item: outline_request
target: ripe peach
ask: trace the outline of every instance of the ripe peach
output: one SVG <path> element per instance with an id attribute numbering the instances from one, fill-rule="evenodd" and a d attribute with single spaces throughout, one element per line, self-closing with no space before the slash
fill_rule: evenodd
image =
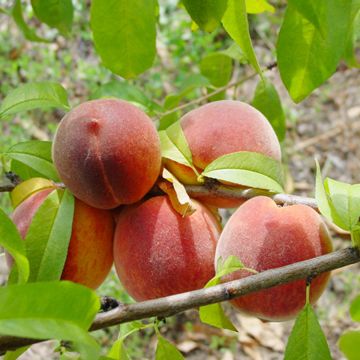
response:
<path id="1" fill-rule="evenodd" d="M 325 254 L 332 251 L 331 239 L 321 218 L 312 208 L 302 205 L 296 205 L 279 208 L 272 199 L 260 196 L 249 200 L 238 209 L 231 217 L 225 226 L 217 246 L 215 260 L 220 257 L 224 260 L 231 255 L 237 256 L 246 267 L 254 269 L 260 272 L 265 270 L 279 267 Z M 305 304 L 306 280 L 300 280 L 257 292 L 237 298 L 231 302 L 236 308 L 248 314 L 267 320 L 278 321 L 290 319 L 296 316 Z M 314 303 L 320 296 L 325 289 L 329 276 L 329 272 L 315 277 L 311 284 L 310 302 Z M 245 277 L 251 274 L 244 270 L 240 270 L 226 277 L 227 281 Z"/>
<path id="2" fill-rule="evenodd" d="M 220 231 L 220 226 L 213 214 L 206 207 L 195 201 L 196 210 L 192 215 L 183 217 L 174 210 L 168 196 L 157 196 L 146 201 L 129 207 L 123 211 L 118 220 L 115 233 L 114 244 L 114 259 L 116 270 L 121 282 L 130 295 L 138 301 L 156 298 L 201 288 L 214 276 L 214 259 L 216 244 Z"/>
<path id="3" fill-rule="evenodd" d="M 101 285 L 110 271 L 113 261 L 113 255 L 112 251 L 113 243 L 114 224 L 112 216 L 109 211 L 92 208 L 76 198 L 75 200 L 75 207 L 71 238 L 67 256 L 61 279 L 73 281 L 94 289 Z M 14 210 L 12 218 L 18 229 L 22 238 L 25 238 L 33 217 L 38 209 L 53 189 L 46 189 L 36 193 L 25 200 Z"/>
<path id="4" fill-rule="evenodd" d="M 273 158 L 281 162 L 281 151 L 279 142 L 273 129 L 267 119 L 255 108 L 245 103 L 239 101 L 225 100 L 209 103 L 191 111 L 183 116 L 180 121 L 186 139 L 192 154 L 193 163 L 196 168 L 202 170 L 210 163 L 219 157 L 228 154 L 241 151 L 248 151 L 260 153 Z M 165 160 L 164 164 L 182 183 L 191 185 L 197 183 L 197 178 L 194 172 L 190 168 L 170 160 Z M 199 199 L 209 204 L 220 207 L 235 207 L 241 204 L 243 200 L 229 200 L 218 198 L 207 198 L 199 197 Z"/>
<path id="5" fill-rule="evenodd" d="M 126 101 L 111 99 L 100 99 L 83 103 L 72 110 L 61 120 L 53 144 L 53 157 L 54 163 L 61 179 L 74 195 L 86 203 L 96 208 L 109 209 L 114 208 L 122 204 L 130 204 L 138 201 L 150 190 L 159 175 L 161 163 L 160 142 L 155 128 L 149 117 L 139 109 Z"/>

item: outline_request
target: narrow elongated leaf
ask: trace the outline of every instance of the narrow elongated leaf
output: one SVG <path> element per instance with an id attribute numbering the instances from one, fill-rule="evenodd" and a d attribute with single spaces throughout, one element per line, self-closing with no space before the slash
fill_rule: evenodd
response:
<path id="1" fill-rule="evenodd" d="M 183 360 L 184 358 L 180 352 L 176 347 L 176 346 L 167 340 L 159 334 L 158 335 L 158 342 L 156 350 L 155 359 L 158 360 Z"/>
<path id="2" fill-rule="evenodd" d="M 275 11 L 274 7 L 265 0 L 245 0 L 246 5 L 246 9 L 247 13 L 256 14 L 268 11 L 273 13 Z"/>
<path id="3" fill-rule="evenodd" d="M 360 341 L 360 331 L 348 331 L 341 336 L 339 340 L 339 347 L 342 352 L 346 355 L 347 360 L 358 360 L 360 357 L 360 349 L 359 345 Z"/>
<path id="4" fill-rule="evenodd" d="M 351 316 L 354 321 L 360 322 L 360 296 L 358 296 L 352 303 L 350 308 L 350 312 Z"/>
<path id="5" fill-rule="evenodd" d="M 28 26 L 24 19 L 22 10 L 21 1 L 22 0 L 15 0 L 12 10 L 11 14 L 15 22 L 23 34 L 26 39 L 35 42 L 49 42 L 49 40 L 43 38 L 36 35 L 35 31 Z"/>
<path id="6" fill-rule="evenodd" d="M 126 350 L 124 346 L 124 341 L 121 337 L 120 339 L 116 340 L 107 355 L 106 358 L 110 359 L 119 360 L 129 360 L 129 357 Z"/>
<path id="7" fill-rule="evenodd" d="M 321 214 L 329 220 L 332 221 L 331 208 L 330 206 L 328 197 L 324 186 L 320 168 L 318 161 L 316 159 L 316 170 L 317 168 L 316 175 L 315 197 L 316 199 L 318 208 L 319 208 Z"/>
<path id="8" fill-rule="evenodd" d="M 203 171 L 202 176 L 213 178 L 255 188 L 264 189 L 275 192 L 283 192 L 283 173 L 281 163 L 269 157 L 258 153 L 248 152 L 238 152 L 219 157 L 207 166 Z"/>
<path id="9" fill-rule="evenodd" d="M 254 97 L 252 101 L 252 105 L 265 115 L 264 116 L 268 119 L 277 135 L 279 141 L 283 141 L 285 137 L 286 127 L 285 119 L 285 115 L 281 103 L 280 98 L 273 84 L 269 80 L 265 79 L 265 80 L 259 82 L 256 88 Z"/>
<path id="10" fill-rule="evenodd" d="M 244 53 L 249 62 L 258 73 L 262 76 L 262 72 L 259 65 L 252 45 L 251 38 L 249 32 L 249 27 L 246 10 L 245 0 L 228 0 L 228 6 L 222 20 L 223 25 L 226 31 L 230 36 L 240 47 Z"/>
<path id="11" fill-rule="evenodd" d="M 93 0 L 91 3 L 91 25 L 96 51 L 100 56 L 104 65 L 113 72 L 125 78 L 132 78 L 148 69 L 153 63 L 156 51 L 155 45 L 156 31 L 156 0 L 132 0 L 131 4 L 126 0 Z"/>
<path id="12" fill-rule="evenodd" d="M 25 241 L 27 253 L 30 259 L 30 281 L 36 281 L 59 280 L 61 277 L 67 255 L 68 246 L 71 238 L 72 225 L 74 210 L 74 198 L 67 190 L 62 194 L 63 190 L 57 190 L 50 194 L 39 208 L 34 217 L 27 233 Z"/>
<path id="13" fill-rule="evenodd" d="M 164 168 L 162 173 L 162 177 L 168 181 L 159 182 L 160 189 L 164 191 L 168 196 L 171 202 L 174 209 L 182 216 L 187 216 L 193 214 L 196 210 L 191 199 L 187 193 L 185 188 L 183 184 L 178 181 L 174 175 L 165 168 Z"/>
<path id="14" fill-rule="evenodd" d="M 224 86 L 230 81 L 232 73 L 232 61 L 230 57 L 222 53 L 214 53 L 206 56 L 201 60 L 200 66 L 200 70 L 203 76 L 209 79 L 210 82 L 213 86 L 218 87 Z"/>
<path id="15" fill-rule="evenodd" d="M 159 132 L 160 143 L 161 145 L 162 157 L 172 160 L 173 160 L 181 164 L 191 167 L 191 166 L 187 159 L 169 138 L 165 130 L 163 130 Z"/>
<path id="16" fill-rule="evenodd" d="M 43 282 L 21 285 L 13 285 L 0 288 L 0 302 L 2 305 L 0 308 L 0 333 L 8 335 L 32 338 L 35 339 L 49 339 L 67 340 L 72 341 L 80 352 L 84 359 L 97 360 L 99 353 L 99 347 L 95 341 L 87 332 L 100 306 L 98 297 L 95 292 L 82 286 L 68 282 Z"/>
<path id="17" fill-rule="evenodd" d="M 226 9 L 228 0 L 182 0 L 183 4 L 184 4 L 187 11 L 196 24 L 202 29 L 208 32 L 211 32 L 216 29 L 220 22 Z"/>
<path id="18" fill-rule="evenodd" d="M 58 83 L 50 82 L 39 82 L 35 83 L 30 83 L 18 86 L 17 88 L 9 93 L 2 102 L 0 108 L 0 118 L 20 112 L 38 108 L 44 108 L 55 107 L 67 110 L 70 108 L 68 103 L 66 90 Z"/>
<path id="19" fill-rule="evenodd" d="M 56 170 L 52 162 L 51 153 L 51 142 L 45 141 L 28 141 L 26 142 L 19 143 L 11 147 L 8 151 L 4 153 L 5 157 L 15 160 L 21 163 L 34 170 L 41 175 L 47 178 L 56 181 L 60 181 Z"/>
<path id="20" fill-rule="evenodd" d="M 178 162 L 185 165 L 189 167 L 197 174 L 199 174 L 193 165 L 192 160 L 192 155 L 179 121 L 170 126 L 165 130 L 159 132 L 160 139 L 161 145 L 162 157 Z"/>
<path id="21" fill-rule="evenodd" d="M 22 182 L 14 188 L 14 189 L 10 194 L 12 205 L 14 209 L 21 203 L 37 191 L 48 188 L 55 188 L 54 183 L 49 180 L 42 178 L 33 178 Z"/>
<path id="22" fill-rule="evenodd" d="M 61 200 L 46 246 L 39 268 L 37 279 L 39 281 L 55 280 L 60 279 L 65 263 L 67 256 L 67 252 L 71 237 L 74 212 L 74 196 L 66 189 L 63 194 Z"/>
<path id="23" fill-rule="evenodd" d="M 326 339 L 315 314 L 310 304 L 307 304 L 297 317 L 296 321 L 288 340 L 284 360 L 330 360 L 332 359 Z"/>
<path id="24" fill-rule="evenodd" d="M 72 0 L 31 0 L 32 7 L 38 19 L 51 27 L 56 28 L 63 34 L 66 35 L 71 31 L 73 19 L 73 14 L 74 10 Z"/>
<path id="25" fill-rule="evenodd" d="M 138 331 L 152 326 L 152 324 L 144 324 L 140 321 L 131 321 L 133 322 L 121 324 L 120 327 L 119 337 L 114 343 L 107 355 L 107 358 L 118 360 L 129 360 L 128 355 L 124 346 L 124 340 L 133 333 Z"/>
<path id="26" fill-rule="evenodd" d="M 352 0 L 351 17 L 351 24 L 350 24 L 346 41 L 346 45 L 344 54 L 344 58 L 348 66 L 358 68 L 360 67 L 360 62 L 356 56 L 356 49 L 359 45 L 360 35 L 360 0 Z"/>
<path id="27" fill-rule="evenodd" d="M 352 227 L 349 203 L 350 184 L 343 183 L 329 178 L 326 178 L 324 183 L 327 193 L 330 198 L 330 205 L 332 212 L 332 216 L 333 220 L 337 225 L 346 230 L 351 230 Z"/>
<path id="28" fill-rule="evenodd" d="M 217 303 L 200 307 L 199 311 L 199 315 L 202 322 L 216 327 L 230 330 L 237 331 L 235 327 L 225 314 L 221 304 Z M 217 264 L 216 275 L 212 279 L 208 281 L 204 288 L 207 288 L 219 284 L 221 280 L 221 277 L 225 276 L 233 272 L 244 268 L 243 263 L 239 259 L 234 256 L 229 256 L 224 262 L 220 257 Z"/>
<path id="29" fill-rule="evenodd" d="M 28 279 L 29 275 L 29 262 L 26 256 L 26 252 L 24 243 L 15 225 L 0 208 L 0 245 L 11 255 L 15 262 L 17 279 L 13 280 L 19 283 L 26 283 Z"/>
<path id="30" fill-rule="evenodd" d="M 350 21 L 350 16 L 351 2 L 347 0 L 319 0 L 313 3 L 319 16 L 321 27 L 323 29 L 322 33 L 291 4 L 289 4 L 284 17 L 284 21 L 280 30 L 277 45 L 278 65 L 281 77 L 292 98 L 296 102 L 300 102 L 325 81 L 335 72 L 338 63 L 344 52 L 346 39 Z"/>

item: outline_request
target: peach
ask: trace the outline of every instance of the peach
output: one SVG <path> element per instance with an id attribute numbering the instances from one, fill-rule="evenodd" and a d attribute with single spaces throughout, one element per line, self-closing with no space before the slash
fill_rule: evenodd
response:
<path id="1" fill-rule="evenodd" d="M 322 255 L 332 251 L 332 246 L 329 234 L 319 214 L 311 208 L 303 205 L 296 205 L 279 208 L 273 200 L 266 197 L 260 196 L 249 200 L 238 209 L 231 217 L 225 226 L 218 243 L 215 256 L 216 262 L 220 257 L 224 260 L 231 255 L 238 257 L 247 268 L 251 268 L 260 272 L 269 269 L 276 268 Z M 231 300 L 233 305 L 244 313 L 258 317 L 265 320 L 280 321 L 294 318 L 305 304 L 306 280 L 301 280 L 263 290 Z M 311 303 L 315 303 L 324 290 L 329 278 L 329 273 L 324 273 L 314 278 L 311 284 L 310 299 Z M 226 281 L 242 278 L 251 274 L 244 270 L 240 270 L 226 277 Z"/>
<path id="2" fill-rule="evenodd" d="M 75 207 L 71 238 L 67 256 L 61 279 L 73 281 L 94 289 L 101 285 L 110 271 L 113 261 L 113 243 L 114 223 L 110 211 L 98 209 L 89 206 L 75 198 Z M 34 215 L 46 198 L 54 189 L 45 189 L 34 194 L 22 202 L 13 212 L 12 218 L 18 229 L 21 235 L 24 240 Z"/>
<path id="3" fill-rule="evenodd" d="M 202 288 L 214 275 L 214 259 L 216 244 L 220 231 L 220 226 L 211 211 L 198 202 L 194 201 L 196 210 L 192 215 L 183 217 L 174 210 L 168 196 L 157 196 L 146 201 L 129 207 L 123 211 L 118 220 L 115 233 L 114 244 L 114 259 L 116 270 L 121 282 L 130 295 L 138 301 L 156 298 Z"/>
<path id="4" fill-rule="evenodd" d="M 159 137 L 151 120 L 144 112 L 128 102 L 114 99 L 100 99 L 86 102 L 72 109 L 61 121 L 56 133 L 53 145 L 53 158 L 55 166 L 61 179 L 76 197 L 95 208 L 108 209 L 114 208 L 122 204 L 130 204 L 139 201 L 152 187 L 160 173 L 161 157 Z"/>
<path id="5" fill-rule="evenodd" d="M 183 116 L 180 121 L 186 139 L 192 154 L 193 163 L 196 168 L 203 170 L 206 166 L 219 157 L 231 153 L 243 151 L 257 152 L 275 159 L 281 162 L 281 151 L 279 142 L 275 133 L 272 127 L 266 118 L 257 109 L 243 102 L 230 100 L 223 100 L 209 103 L 191 111 Z M 197 178 L 194 172 L 190 168 L 170 160 L 165 160 L 164 164 L 182 183 L 192 185 L 197 183 Z M 242 200 L 229 200 L 218 198 L 209 198 L 199 197 L 199 199 L 209 204 L 220 207 L 236 207 L 245 201 Z"/>

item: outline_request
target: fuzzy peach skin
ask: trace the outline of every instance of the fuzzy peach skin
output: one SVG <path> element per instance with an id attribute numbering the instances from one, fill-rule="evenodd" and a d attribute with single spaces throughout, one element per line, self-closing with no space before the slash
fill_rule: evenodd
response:
<path id="1" fill-rule="evenodd" d="M 263 114 L 250 105 L 239 101 L 227 100 L 222 100 L 209 103 L 191 111 L 181 118 L 181 126 L 191 151 L 194 166 L 201 170 L 213 161 L 221 156 L 232 153 L 242 151 L 248 151 L 260 153 L 273 158 L 281 162 L 281 150 L 279 142 L 273 128 Z M 189 185 L 197 184 L 197 178 L 194 172 L 190 168 L 170 160 L 165 160 L 163 164 L 183 183 Z M 236 207 L 245 201 L 207 198 L 199 197 L 199 199 L 209 204 L 220 207 Z"/>
<path id="2" fill-rule="evenodd" d="M 129 207 L 122 212 L 117 224 L 114 243 L 114 259 L 116 270 L 121 282 L 130 295 L 138 301 L 146 300 L 202 288 L 214 275 L 214 259 L 216 243 L 220 233 L 220 225 L 210 211 L 206 207 L 195 201 L 194 202 L 197 209 L 191 216 L 183 217 L 174 210 L 167 196 L 157 196 L 146 201 Z"/>
<path id="3" fill-rule="evenodd" d="M 328 232 L 319 214 L 309 207 L 302 205 L 296 205 L 279 208 L 271 198 L 260 196 L 249 200 L 238 209 L 231 217 L 225 226 L 218 243 L 216 251 L 215 262 L 221 256 L 223 260 L 232 255 L 236 256 L 243 262 L 246 267 L 254 269 L 260 272 L 308 259 L 328 253 L 332 251 L 332 243 Z M 294 318 L 303 307 L 305 303 L 306 286 L 305 279 L 288 283 L 240 297 L 232 301 L 233 306 L 245 313 L 265 320 L 276 321 L 281 321 Z M 324 290 L 329 278 L 330 273 L 323 273 L 312 280 L 310 302 L 315 303 Z M 228 276 L 223 280 L 227 281 L 242 278 L 250 275 L 248 271 L 240 270 Z"/>
<path id="4" fill-rule="evenodd" d="M 62 119 L 57 130 L 53 145 L 53 158 L 55 166 L 61 179 L 76 197 L 95 208 L 108 209 L 114 208 L 122 204 L 130 204 L 139 201 L 152 187 L 160 173 L 161 162 L 160 141 L 155 128 L 150 118 L 141 110 L 126 101 L 111 99 L 101 99 L 86 102 L 74 108 Z"/>
<path id="5" fill-rule="evenodd" d="M 113 244 L 114 222 L 110 211 L 97 209 L 91 207 L 76 198 L 72 232 L 68 252 L 61 279 L 73 281 L 94 289 L 102 284 L 109 272 L 113 263 Z M 12 219 L 17 227 L 22 238 L 25 238 L 33 217 L 38 209 L 53 189 L 45 189 L 34 194 L 19 205 L 14 211 L 12 215 Z"/>

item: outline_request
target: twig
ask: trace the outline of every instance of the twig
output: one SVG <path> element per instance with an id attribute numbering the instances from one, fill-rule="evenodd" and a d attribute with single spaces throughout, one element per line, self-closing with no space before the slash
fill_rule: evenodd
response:
<path id="1" fill-rule="evenodd" d="M 351 248 L 347 248 L 326 255 L 285 266 L 280 268 L 268 270 L 242 279 L 229 282 L 208 288 L 184 293 L 152 300 L 131 304 L 122 304 L 110 311 L 103 313 L 99 313 L 96 317 L 90 329 L 92 331 L 127 322 L 135 320 L 139 320 L 151 317 L 164 317 L 171 316 L 189 309 L 233 299 L 240 296 L 264 289 L 296 280 L 303 279 L 349 265 L 360 262 L 360 255 L 357 249 Z M 0 354 L 8 350 L 12 350 L 27 345 L 40 341 L 39 340 L 11 337 L 13 336 L 2 336 L 0 339 Z"/>
<path id="2" fill-rule="evenodd" d="M 191 197 L 196 198 L 207 197 L 205 196 L 213 195 L 211 196 L 218 195 L 217 196 L 229 199 L 248 199 L 252 198 L 256 196 L 266 196 L 270 197 L 279 205 L 290 205 L 301 204 L 309 206 L 318 211 L 316 200 L 313 198 L 303 197 L 295 195 L 285 194 L 276 194 L 269 192 L 265 190 L 257 189 L 244 189 L 222 185 L 218 183 L 209 187 L 201 185 L 191 185 L 185 186 L 186 190 Z"/>
<path id="3" fill-rule="evenodd" d="M 259 73 L 255 72 L 238 80 L 231 82 L 224 86 L 220 87 L 213 91 L 205 95 L 193 100 L 186 103 L 178 106 L 166 112 L 158 114 L 158 118 L 164 116 L 169 115 L 178 111 L 197 104 L 202 102 L 228 89 L 235 86 L 236 87 L 253 78 Z M 277 62 L 274 62 L 265 67 L 262 71 L 267 71 L 272 69 L 277 66 Z"/>

